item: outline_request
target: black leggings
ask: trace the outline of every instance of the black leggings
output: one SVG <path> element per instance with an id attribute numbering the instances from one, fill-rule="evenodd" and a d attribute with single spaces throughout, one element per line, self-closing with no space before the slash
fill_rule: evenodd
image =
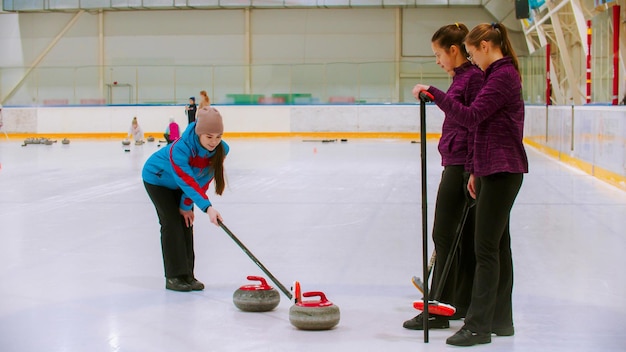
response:
<path id="1" fill-rule="evenodd" d="M 193 227 L 187 227 L 185 223 L 184 218 L 179 211 L 179 206 L 183 193 L 181 189 L 173 190 L 165 187 L 144 183 L 146 190 L 156 209 L 161 227 L 161 242 L 165 276 L 166 278 L 183 277 L 193 277 L 194 265 L 195 258 L 193 240 Z"/>
<path id="2" fill-rule="evenodd" d="M 509 229 L 510 212 L 523 181 L 523 174 L 499 173 L 479 178 L 477 185 L 475 240 L 476 266 L 471 302 L 465 321 L 465 328 L 478 333 L 490 333 L 494 329 L 513 327 L 512 308 L 513 266 L 511 251 L 511 241 Z"/>
<path id="3" fill-rule="evenodd" d="M 444 265 L 451 251 L 464 210 L 467 199 L 466 193 L 467 177 L 463 166 L 454 165 L 445 167 L 443 171 L 437 194 L 433 231 L 433 238 L 436 254 L 436 261 L 433 270 L 433 277 L 431 294 L 433 298 L 438 299 L 442 302 L 451 304 L 456 307 L 461 315 L 465 315 L 470 301 L 475 264 L 473 243 L 474 239 L 474 208 L 471 209 L 461 234 L 461 241 L 456 253 L 439 297 L 434 296 L 442 280 L 442 273 Z"/>

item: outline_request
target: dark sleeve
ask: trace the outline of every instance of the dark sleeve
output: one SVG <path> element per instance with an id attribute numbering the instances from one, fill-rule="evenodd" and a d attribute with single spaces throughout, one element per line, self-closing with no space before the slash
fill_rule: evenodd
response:
<path id="1" fill-rule="evenodd" d="M 493 74 L 487 79 L 474 100 L 469 106 L 465 106 L 461 103 L 449 97 L 438 89 L 431 86 L 428 91 L 435 97 L 434 102 L 448 115 L 458 123 L 470 129 L 474 128 L 482 122 L 490 117 L 504 106 L 509 103 L 511 96 L 519 96 L 519 92 L 513 94 L 514 89 L 519 89 L 518 84 L 510 84 L 516 80 L 519 81 L 519 78 L 515 78 L 506 72 L 499 74 Z"/>

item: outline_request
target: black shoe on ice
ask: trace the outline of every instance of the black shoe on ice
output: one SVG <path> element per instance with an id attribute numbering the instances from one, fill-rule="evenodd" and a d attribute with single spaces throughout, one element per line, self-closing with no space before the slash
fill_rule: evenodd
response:
<path id="1" fill-rule="evenodd" d="M 442 329 L 449 328 L 449 318 L 436 315 L 429 315 L 428 325 L 429 329 Z M 421 313 L 413 318 L 404 322 L 403 325 L 404 328 L 414 330 L 424 330 L 423 321 L 423 314 Z"/>
<path id="2" fill-rule="evenodd" d="M 192 290 L 192 286 L 182 279 L 177 277 L 173 278 L 166 278 L 166 289 L 172 290 L 176 291 L 187 292 Z"/>

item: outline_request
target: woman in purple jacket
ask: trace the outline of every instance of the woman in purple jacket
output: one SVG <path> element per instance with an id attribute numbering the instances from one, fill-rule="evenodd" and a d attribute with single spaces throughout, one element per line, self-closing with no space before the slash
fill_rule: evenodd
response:
<path id="1" fill-rule="evenodd" d="M 471 196 L 476 199 L 475 240 L 476 268 L 470 305 L 462 328 L 454 335 L 447 339 L 447 344 L 462 346 L 490 343 L 492 333 L 501 336 L 512 336 L 514 332 L 512 313 L 512 302 L 513 270 L 509 232 L 510 212 L 523 180 L 523 174 L 528 172 L 528 162 L 523 143 L 524 106 L 518 61 L 509 39 L 507 30 L 501 23 L 477 25 L 467 36 L 464 42 L 470 59 L 486 73 L 483 86 L 470 106 L 463 105 L 435 87 L 419 84 L 414 87 L 413 93 L 417 98 L 420 92 L 425 90 L 432 94 L 436 103 L 444 112 L 469 129 L 475 129 L 468 187 Z"/>
<path id="2" fill-rule="evenodd" d="M 468 141 L 472 139 L 470 130 L 446 114 L 443 124 L 442 134 L 438 147 L 442 161 L 443 170 L 437 194 L 434 223 L 432 236 L 435 245 L 436 259 L 431 286 L 431 293 L 441 284 L 443 267 L 451 251 L 458 225 L 461 222 L 466 201 L 466 188 L 468 176 L 465 169 L 468 156 Z M 482 85 L 483 77 L 482 71 L 468 61 L 463 41 L 469 30 L 464 24 L 456 23 L 441 27 L 433 35 L 431 41 L 437 64 L 452 76 L 452 82 L 445 95 L 463 105 L 470 105 Z M 440 301 L 455 306 L 458 313 L 453 318 L 464 317 L 469 304 L 475 263 L 473 248 L 473 208 L 463 231 L 461 247 L 449 272 L 441 291 Z M 449 317 L 429 315 L 429 328 L 449 328 Z M 421 314 L 403 323 L 404 329 L 423 330 L 423 318 Z"/>

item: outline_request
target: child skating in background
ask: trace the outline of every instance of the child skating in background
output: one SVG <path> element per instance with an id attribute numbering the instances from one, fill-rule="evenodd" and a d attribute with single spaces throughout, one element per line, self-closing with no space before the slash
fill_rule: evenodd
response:
<path id="1" fill-rule="evenodd" d="M 468 161 L 468 147 L 474 137 L 468 128 L 462 125 L 446 114 L 443 124 L 442 133 L 438 146 L 442 161 L 443 170 L 437 194 L 434 223 L 432 236 L 435 244 L 436 260 L 433 270 L 433 276 L 430 293 L 433 294 L 442 281 L 442 273 L 444 265 L 452 249 L 458 226 L 462 219 L 466 201 L 468 175 L 465 166 Z M 469 62 L 463 41 L 469 30 L 464 24 L 456 23 L 441 27 L 432 35 L 431 44 L 438 65 L 452 77 L 452 82 L 446 93 L 447 97 L 468 106 L 474 99 L 482 84 L 483 74 L 481 70 Z M 473 207 L 468 216 L 457 253 L 446 279 L 439 298 L 440 302 L 451 304 L 457 308 L 457 313 L 451 318 L 456 319 L 464 317 L 469 304 L 472 286 L 473 273 L 475 265 L 473 245 Z M 429 317 L 429 328 L 448 328 L 450 317 L 431 315 Z M 419 315 L 403 323 L 404 328 L 417 330 L 423 330 L 423 315 Z"/>
<path id="2" fill-rule="evenodd" d="M 205 108 L 208 108 L 210 105 L 210 99 L 206 91 L 204 90 L 203 89 L 200 93 L 200 101 L 198 106 L 198 110 Z"/>
<path id="3" fill-rule="evenodd" d="M 137 116 L 132 119 L 131 125 L 129 129 L 128 134 L 126 138 L 128 140 L 132 135 L 132 137 L 136 144 L 143 144 L 144 140 L 144 133 L 142 129 L 138 123 Z"/>
<path id="4" fill-rule="evenodd" d="M 197 112 L 197 106 L 195 102 L 195 96 L 194 98 L 193 96 L 189 98 L 189 102 L 187 106 L 186 104 L 185 110 L 188 120 L 188 124 L 190 124 L 195 121 Z"/>
<path id="5" fill-rule="evenodd" d="M 528 160 L 523 144 L 524 106 L 518 60 L 510 42 L 507 29 L 500 23 L 484 23 L 472 29 L 463 42 L 471 60 L 486 73 L 483 85 L 472 103 L 468 107 L 451 98 L 435 87 L 419 84 L 414 87 L 413 92 L 416 99 L 421 91 L 427 91 L 434 96 L 434 102 L 449 116 L 462 125 L 475 130 L 468 188 L 471 195 L 476 199 L 475 212 L 475 241 L 476 267 L 470 304 L 462 328 L 446 340 L 447 344 L 461 346 L 490 343 L 492 332 L 498 336 L 514 336 L 512 307 L 513 269 L 509 226 L 511 210 L 522 184 L 523 174 L 528 172 Z"/>
<path id="6" fill-rule="evenodd" d="M 174 117 L 170 117 L 169 122 L 169 123 L 164 134 L 164 136 L 167 142 L 167 144 L 170 144 L 180 138 L 180 133 L 179 126 L 175 121 Z"/>
<path id="7" fill-rule="evenodd" d="M 155 207 L 161 227 L 161 245 L 167 289 L 178 291 L 203 290 L 205 285 L 194 277 L 194 266 L 195 258 L 193 240 L 194 205 L 209 216 L 211 222 L 216 225 L 222 220 L 220 213 L 214 208 L 206 193 L 211 181 L 215 180 L 215 193 L 221 195 L 225 187 L 224 160 L 229 151 L 229 145 L 222 140 L 223 122 L 219 111 L 213 108 L 205 108 L 198 112 L 197 121 L 189 125 L 180 138 L 173 143 L 157 151 L 146 161 L 142 173 L 145 188 Z"/>

